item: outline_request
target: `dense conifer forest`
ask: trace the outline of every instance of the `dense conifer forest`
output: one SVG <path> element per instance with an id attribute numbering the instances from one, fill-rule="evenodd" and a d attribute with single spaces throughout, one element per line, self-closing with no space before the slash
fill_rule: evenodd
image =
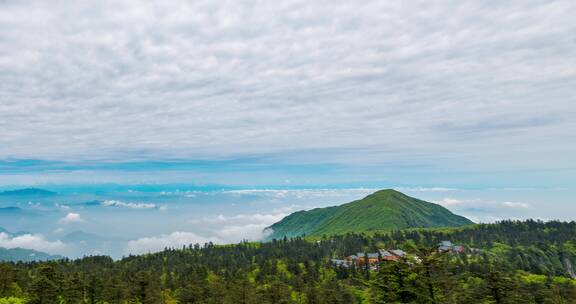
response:
<path id="1" fill-rule="evenodd" d="M 347 303 L 576 303 L 576 284 L 574 269 L 576 262 L 576 223 L 530 221 L 506 221 L 495 224 L 485 224 L 462 228 L 438 229 L 421 229 L 365 234 L 349 234 L 329 237 L 285 239 L 262 243 L 245 242 L 234 245 L 197 244 L 146 255 L 129 256 L 117 261 L 105 256 L 92 256 L 76 260 L 0 264 L 0 303 L 23 303 L 40 304 L 65 303 Z M 409 258 L 380 263 L 376 270 L 366 265 L 334 265 L 330 259 L 341 258 L 360 252 L 372 252 L 384 248 L 400 248 L 409 253 Z M 439 253 L 436 246 L 443 239 L 465 246 L 465 253 Z"/>

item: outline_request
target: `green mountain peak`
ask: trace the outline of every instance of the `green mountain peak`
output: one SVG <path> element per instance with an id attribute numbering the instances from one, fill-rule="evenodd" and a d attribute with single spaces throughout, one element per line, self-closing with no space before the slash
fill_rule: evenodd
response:
<path id="1" fill-rule="evenodd" d="M 266 239 L 301 236 L 301 235 L 314 236 L 328 235 L 381 230 L 393 230 L 411 228 L 444 227 L 452 227 L 473 224 L 469 219 L 454 214 L 447 209 L 439 205 L 414 198 L 392 189 L 384 189 L 373 193 L 360 200 L 355 201 L 338 206 L 296 212 L 265 229 L 271 234 Z"/>

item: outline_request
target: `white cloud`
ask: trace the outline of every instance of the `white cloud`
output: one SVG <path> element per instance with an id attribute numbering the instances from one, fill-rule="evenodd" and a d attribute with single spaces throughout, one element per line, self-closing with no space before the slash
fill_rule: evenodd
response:
<path id="1" fill-rule="evenodd" d="M 469 199 L 444 198 L 440 200 L 434 200 L 433 202 L 452 209 L 458 209 L 467 211 L 474 210 L 482 212 L 499 212 L 496 210 L 502 210 L 502 207 L 509 208 L 528 208 L 532 207 L 529 204 L 521 202 L 511 202 L 513 201 L 500 202 L 492 200 L 481 199 L 477 198 L 473 199 L 469 198 Z"/>
<path id="2" fill-rule="evenodd" d="M 485 215 L 485 214 L 480 215 L 464 214 L 465 217 L 478 224 L 483 223 L 493 223 L 504 220 L 511 220 L 509 219 L 517 220 L 517 218 L 505 217 L 489 215 Z"/>
<path id="3" fill-rule="evenodd" d="M 206 218 L 192 219 L 188 221 L 195 228 L 200 228 L 207 232 L 205 233 L 212 236 L 217 239 L 230 243 L 235 243 L 244 240 L 256 241 L 263 239 L 266 235 L 264 229 L 272 224 L 277 222 L 289 214 L 288 209 L 294 208 L 288 205 L 287 209 L 277 210 L 273 213 L 267 214 L 262 213 L 248 214 L 240 214 L 232 216 L 219 215 L 212 218 Z"/>
<path id="4" fill-rule="evenodd" d="M 296 206 L 288 206 L 275 210 L 271 213 L 240 214 L 231 216 L 226 216 L 221 214 L 214 217 L 192 219 L 187 222 L 193 225 L 190 227 L 195 230 L 200 230 L 204 231 L 203 235 L 207 235 L 206 239 L 215 239 L 227 243 L 236 243 L 245 240 L 253 241 L 262 240 L 268 232 L 264 231 L 265 228 L 279 221 L 290 213 Z"/>
<path id="5" fill-rule="evenodd" d="M 353 1 L 332 2 L 295 0 L 273 1 L 171 1 L 147 5 L 135 0 L 105 1 L 4 1 L 0 3 L 0 23 L 3 29 L 0 47 L 0 126 L 2 130 L 0 159 L 127 159 L 140 158 L 219 159 L 258 154 L 282 155 L 291 151 L 318 151 L 298 157 L 316 161 L 330 159 L 337 163 L 413 162 L 482 168 L 519 168 L 562 167 L 574 152 L 574 141 L 564 140 L 574 132 L 576 72 L 573 67 L 575 1 L 567 0 L 533 2 L 435 1 L 431 3 L 366 0 L 359 4 Z M 555 157 L 539 158 L 543 151 L 552 153 Z M 464 159 L 484 159 L 484 162 L 458 162 Z M 508 149 L 491 148 L 512 142 Z"/>
<path id="6" fill-rule="evenodd" d="M 178 190 L 174 191 L 161 191 L 160 194 L 162 196 L 183 196 L 188 198 L 192 198 L 196 197 L 198 193 L 201 193 L 198 191 L 193 191 L 187 190 L 185 191 Z"/>
<path id="7" fill-rule="evenodd" d="M 264 224 L 271 224 L 276 222 L 280 220 L 288 214 L 283 212 L 276 212 L 278 213 L 264 214 L 260 213 L 250 214 L 240 214 L 232 216 L 225 216 L 221 214 L 213 218 L 207 218 L 193 219 L 188 222 L 198 224 L 216 223 L 223 224 L 249 224 L 253 223 Z"/>
<path id="8" fill-rule="evenodd" d="M 102 202 L 102 206 L 109 207 L 120 207 L 132 209 L 154 209 L 158 207 L 155 204 L 151 203 L 128 203 L 116 200 L 106 200 Z"/>
<path id="9" fill-rule="evenodd" d="M 69 213 L 58 221 L 58 222 L 62 224 L 79 223 L 84 222 L 84 220 L 80 215 L 79 213 L 69 212 Z"/>
<path id="10" fill-rule="evenodd" d="M 506 206 L 504 207 L 515 208 L 530 208 L 530 205 L 526 203 L 520 202 L 514 202 L 506 201 L 508 202 L 503 202 L 502 205 Z"/>
<path id="11" fill-rule="evenodd" d="M 211 236 L 206 236 L 191 232 L 185 232 L 179 231 L 156 236 L 145 237 L 129 241 L 126 248 L 127 253 L 137 254 L 160 251 L 167 247 L 170 248 L 180 248 L 192 244 L 202 244 L 210 242 L 217 244 L 227 244 L 236 243 L 244 240 L 255 241 L 260 240 L 266 236 L 264 229 L 270 224 L 259 223 L 255 224 L 223 225 L 216 229 L 208 229 Z"/>
<path id="12" fill-rule="evenodd" d="M 170 248 L 180 248 L 194 243 L 203 244 L 211 241 L 214 243 L 224 243 L 223 241 L 216 238 L 206 238 L 191 232 L 173 232 L 173 233 L 156 236 L 139 238 L 139 239 L 128 241 L 127 248 L 128 253 L 138 254 L 152 252 L 160 251 L 167 247 Z"/>
<path id="13" fill-rule="evenodd" d="M 265 228 L 285 217 L 289 213 L 281 212 L 277 209 L 276 212 L 268 214 L 263 213 L 245 214 L 241 214 L 230 216 L 226 216 L 221 214 L 210 218 L 205 217 L 190 220 L 187 222 L 193 225 L 189 227 L 195 231 L 203 231 L 202 233 L 192 232 L 175 232 L 158 236 L 145 237 L 135 240 L 129 241 L 127 248 L 127 252 L 132 253 L 141 253 L 159 251 L 166 247 L 179 247 L 190 244 L 197 243 L 202 244 L 211 241 L 219 244 L 232 243 L 236 243 L 244 240 L 255 241 L 263 239 L 268 232 L 263 231 Z M 294 207 L 288 206 L 289 210 Z"/>
<path id="14" fill-rule="evenodd" d="M 222 192 L 225 193 L 239 196 L 248 195 L 255 195 L 279 199 L 293 198 L 298 199 L 321 198 L 327 198 L 331 197 L 338 198 L 352 196 L 364 196 L 381 189 L 371 188 L 357 188 L 335 189 L 326 188 L 328 189 L 256 189 L 234 190 L 227 190 Z"/>
<path id="15" fill-rule="evenodd" d="M 60 204 L 56 203 L 55 206 L 57 208 L 59 208 L 65 210 L 69 210 L 70 208 L 70 206 L 64 204 Z"/>
<path id="16" fill-rule="evenodd" d="M 60 252 L 66 248 L 65 244 L 60 241 L 49 241 L 45 239 L 42 235 L 36 234 L 28 234 L 13 236 L 3 232 L 0 232 L 0 247 L 9 248 L 20 248 L 31 249 L 44 252 L 51 253 L 56 253 Z"/>
<path id="17" fill-rule="evenodd" d="M 37 202 L 36 203 L 32 202 L 29 201 L 28 203 L 28 207 L 32 209 L 40 209 L 42 207 L 41 203 Z"/>
<path id="18" fill-rule="evenodd" d="M 59 223 L 63 224 L 76 223 L 84 222 L 79 213 L 75 213 L 71 212 L 64 217 L 59 220 Z"/>
<path id="19" fill-rule="evenodd" d="M 432 201 L 435 203 L 446 207 L 451 206 L 464 204 L 466 202 L 464 201 L 459 199 L 451 198 L 444 198 L 441 200 Z"/>
<path id="20" fill-rule="evenodd" d="M 400 191 L 415 192 L 446 192 L 458 190 L 454 188 L 442 187 L 397 187 L 393 189 Z"/>
<path id="21" fill-rule="evenodd" d="M 262 240 L 266 235 L 268 233 L 263 230 L 270 225 L 268 224 L 261 224 L 257 224 L 235 225 L 225 226 L 215 232 L 218 238 L 225 240 L 229 243 L 234 243 L 239 242 L 243 240 L 255 241 Z"/>

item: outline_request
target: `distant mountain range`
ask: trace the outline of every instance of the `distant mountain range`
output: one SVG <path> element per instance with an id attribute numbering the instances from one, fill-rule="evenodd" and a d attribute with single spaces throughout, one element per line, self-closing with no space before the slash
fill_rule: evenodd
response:
<path id="1" fill-rule="evenodd" d="M 35 197 L 54 196 L 58 193 L 47 190 L 36 188 L 24 188 L 26 189 L 21 189 L 4 191 L 0 192 L 0 196 L 31 196 Z"/>
<path id="2" fill-rule="evenodd" d="M 264 230 L 269 233 L 268 240 L 299 236 L 316 236 L 340 234 L 351 232 L 362 232 L 382 230 L 394 230 L 410 228 L 449 227 L 461 226 L 473 224 L 469 219 L 452 213 L 447 209 L 439 205 L 414 198 L 392 189 L 388 189 L 375 192 L 362 199 L 338 206 L 295 212 Z"/>
<path id="3" fill-rule="evenodd" d="M 17 215 L 23 213 L 23 212 L 22 208 L 10 206 L 12 207 L 1 207 L 0 210 L 0 215 Z"/>
<path id="4" fill-rule="evenodd" d="M 33 250 L 29 249 L 17 248 L 8 249 L 0 247 L 0 261 L 6 261 L 15 262 L 22 261 L 20 262 L 42 261 L 62 259 L 63 257 L 59 255 L 51 255 L 46 253 Z"/>
<path id="5" fill-rule="evenodd" d="M 4 233 L 9 235 L 13 237 L 18 236 L 29 234 L 30 234 L 30 232 L 24 231 L 13 232 L 9 232 L 9 231 L 1 227 L 0 228 L 0 233 Z"/>
<path id="6" fill-rule="evenodd" d="M 44 214 L 37 210 L 31 209 L 25 209 L 18 207 L 12 206 L 8 206 L 10 207 L 0 207 L 0 224 L 2 224 L 4 220 L 8 219 L 12 219 L 13 220 L 19 217 L 25 216 L 30 217 L 36 217 L 41 216 Z"/>
<path id="7" fill-rule="evenodd" d="M 42 252 L 30 249 L 18 248 L 6 248 L 0 247 L 0 261 L 7 261 L 16 262 L 20 261 L 24 262 L 37 261 L 44 261 L 51 260 L 62 259 L 63 257 L 59 255 L 51 255 L 47 253 Z M 21 231 L 14 233 L 8 231 L 0 226 L 0 233 L 4 233 L 10 235 L 10 237 L 15 237 L 27 234 L 30 232 Z"/>

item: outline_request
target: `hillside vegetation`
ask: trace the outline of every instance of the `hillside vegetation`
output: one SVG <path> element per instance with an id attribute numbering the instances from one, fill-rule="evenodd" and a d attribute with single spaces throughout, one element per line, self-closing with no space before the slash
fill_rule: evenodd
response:
<path id="1" fill-rule="evenodd" d="M 367 234 L 347 234 L 310 241 L 303 238 L 222 246 L 210 244 L 188 246 L 181 249 L 167 249 L 159 253 L 127 257 L 117 262 L 106 256 L 86 257 L 82 259 L 29 263 L 0 263 L 0 303 L 170 303 L 269 304 L 276 303 L 291 304 L 418 303 L 467 304 L 474 303 L 519 304 L 576 303 L 576 281 L 570 278 L 576 258 L 576 223 L 526 221 L 522 222 L 508 222 L 485 224 L 455 229 L 426 229 Z M 335 267 L 329 260 L 361 252 L 374 252 L 381 248 L 400 248 L 419 259 L 383 263 L 378 271 L 361 266 Z M 442 239 L 466 246 L 466 253 L 438 253 L 434 248 Z M 472 248 L 476 248 L 481 251 L 474 254 Z"/>
<path id="2" fill-rule="evenodd" d="M 469 219 L 454 214 L 442 206 L 414 198 L 394 190 L 388 189 L 375 192 L 362 199 L 338 206 L 296 212 L 267 228 L 270 233 L 267 240 L 306 235 L 311 236 L 333 235 L 354 232 L 382 230 L 394 230 L 410 228 L 453 227 L 474 224 Z"/>

